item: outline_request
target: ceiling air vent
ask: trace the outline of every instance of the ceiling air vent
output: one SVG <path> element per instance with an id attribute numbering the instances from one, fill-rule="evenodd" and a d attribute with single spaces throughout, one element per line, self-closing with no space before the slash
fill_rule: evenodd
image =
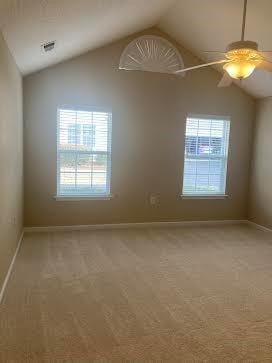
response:
<path id="1" fill-rule="evenodd" d="M 55 47 L 55 41 L 51 41 L 42 45 L 42 49 L 44 52 L 48 52 L 53 50 Z"/>

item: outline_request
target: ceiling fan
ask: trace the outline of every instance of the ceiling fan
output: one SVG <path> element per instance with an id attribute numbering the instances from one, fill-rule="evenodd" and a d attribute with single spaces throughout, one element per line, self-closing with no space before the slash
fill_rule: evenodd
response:
<path id="1" fill-rule="evenodd" d="M 258 44 L 253 41 L 245 41 L 244 39 L 246 18 L 247 0 L 244 0 L 243 15 L 242 26 L 241 41 L 236 41 L 228 45 L 225 53 L 225 59 L 220 60 L 187 68 L 182 69 L 175 72 L 177 74 L 188 71 L 218 64 L 223 64 L 224 73 L 223 77 L 219 83 L 217 87 L 227 87 L 232 83 L 233 79 L 237 79 L 241 80 L 246 78 L 250 76 L 256 68 L 259 68 L 268 71 L 272 72 L 272 63 L 266 60 L 264 56 L 266 52 L 262 52 L 258 50 Z M 212 52 L 215 53 L 221 53 L 219 52 Z"/>

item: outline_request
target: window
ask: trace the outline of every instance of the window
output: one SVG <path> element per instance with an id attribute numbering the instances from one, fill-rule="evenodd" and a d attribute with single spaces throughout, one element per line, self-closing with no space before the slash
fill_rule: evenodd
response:
<path id="1" fill-rule="evenodd" d="M 112 113 L 93 110 L 58 109 L 58 136 L 57 159 L 57 196 L 62 197 L 101 197 L 110 195 L 111 157 L 111 133 Z"/>
<path id="2" fill-rule="evenodd" d="M 229 134 L 230 120 L 226 119 L 214 117 L 210 118 L 206 117 L 188 117 L 186 122 L 185 145 L 184 171 L 183 182 L 183 189 L 182 194 L 185 196 L 201 196 L 224 195 L 226 187 L 226 178 Z"/>

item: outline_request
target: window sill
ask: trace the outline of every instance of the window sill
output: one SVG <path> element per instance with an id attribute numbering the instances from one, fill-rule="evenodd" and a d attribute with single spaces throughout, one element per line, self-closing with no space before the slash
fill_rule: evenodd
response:
<path id="1" fill-rule="evenodd" d="M 218 200 L 223 199 L 221 200 L 228 198 L 228 195 L 180 195 L 180 198 L 183 199 L 216 199 L 214 200 L 220 199 Z"/>
<path id="2" fill-rule="evenodd" d="M 93 200 L 91 201 L 102 200 L 111 200 L 113 197 L 113 195 L 111 194 L 107 195 L 95 196 L 56 196 L 53 198 L 57 201 L 88 201 Z"/>

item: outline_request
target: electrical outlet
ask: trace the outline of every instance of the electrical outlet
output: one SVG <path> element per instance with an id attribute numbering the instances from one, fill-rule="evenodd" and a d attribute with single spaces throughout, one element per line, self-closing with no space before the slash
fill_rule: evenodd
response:
<path id="1" fill-rule="evenodd" d="M 16 217 L 14 216 L 10 217 L 8 220 L 8 224 L 12 225 L 16 225 Z"/>
<path id="2" fill-rule="evenodd" d="M 149 200 L 150 198 L 150 204 L 153 205 L 158 205 L 159 203 L 159 195 L 157 194 L 151 194 Z"/>

